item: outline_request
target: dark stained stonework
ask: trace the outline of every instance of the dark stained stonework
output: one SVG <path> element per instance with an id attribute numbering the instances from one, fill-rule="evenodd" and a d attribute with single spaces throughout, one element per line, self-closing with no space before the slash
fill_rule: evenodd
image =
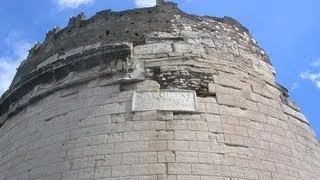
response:
<path id="1" fill-rule="evenodd" d="M 75 17 L 70 18 L 67 28 L 61 29 L 57 27 L 47 33 L 46 37 L 43 43 L 37 43 L 30 51 L 30 53 L 26 60 L 21 64 L 9 90 L 2 96 L 0 101 L 1 107 L 0 115 L 8 110 L 8 105 L 14 103 L 20 98 L 37 85 L 55 80 L 50 76 L 46 77 L 49 69 L 55 69 L 56 63 L 61 66 L 71 60 L 94 52 L 89 51 L 84 53 L 71 56 L 61 63 L 58 61 L 43 69 L 36 69 L 39 64 L 51 56 L 58 54 L 59 57 L 69 50 L 80 46 L 84 46 L 100 42 L 103 45 L 101 46 L 119 42 L 131 42 L 134 46 L 146 43 L 146 35 L 153 32 L 173 32 L 174 26 L 182 26 L 173 20 L 175 16 L 181 16 L 187 18 L 191 23 L 200 24 L 192 28 L 205 29 L 208 31 L 216 31 L 212 25 L 201 23 L 203 19 L 209 19 L 236 27 L 249 35 L 249 31 L 235 20 L 229 17 L 221 18 L 211 17 L 207 16 L 201 17 L 194 15 L 186 14 L 177 8 L 177 4 L 170 2 L 159 3 L 154 7 L 115 12 L 107 10 L 96 13 L 96 15 L 87 20 L 84 14 L 82 13 Z M 173 41 L 183 41 L 184 37 L 161 38 L 164 41 L 168 40 Z M 230 34 L 236 41 L 238 38 L 236 34 Z M 68 68 L 65 68 L 66 72 L 61 72 L 61 74 L 68 74 Z M 265 55 L 264 60 L 269 62 L 269 58 Z M 252 42 L 259 50 L 260 48 Z M 155 37 L 158 41 L 160 38 Z M 47 71 L 44 75 L 43 71 Z M 55 74 L 57 72 L 50 71 Z M 40 77 L 45 80 L 39 79 Z M 152 38 L 147 39 L 152 40 Z"/>

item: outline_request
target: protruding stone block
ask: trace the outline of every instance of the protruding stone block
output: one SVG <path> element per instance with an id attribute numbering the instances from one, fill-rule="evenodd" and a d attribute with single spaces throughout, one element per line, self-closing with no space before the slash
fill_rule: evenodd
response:
<path id="1" fill-rule="evenodd" d="M 148 44 L 139 46 L 136 46 L 134 49 L 134 53 L 139 55 L 156 54 L 166 53 L 170 53 L 172 50 L 170 43 L 156 43 L 152 44 Z"/>
<path id="2" fill-rule="evenodd" d="M 138 91 L 134 93 L 133 97 L 132 106 L 132 110 L 135 111 L 145 111 L 154 110 L 171 111 L 192 112 L 196 112 L 198 109 L 197 105 L 196 94 L 194 91 L 172 90 L 167 90 L 165 91 Z"/>

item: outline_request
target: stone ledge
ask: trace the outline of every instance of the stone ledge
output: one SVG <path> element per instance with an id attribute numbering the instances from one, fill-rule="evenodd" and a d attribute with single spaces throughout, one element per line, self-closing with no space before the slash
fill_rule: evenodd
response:
<path id="1" fill-rule="evenodd" d="M 65 59 L 55 61 L 39 69 L 35 70 L 21 80 L 18 87 L 12 87 L 1 97 L 0 104 L 0 116 L 3 116 L 10 108 L 10 106 L 14 106 L 22 97 L 31 92 L 36 87 L 43 84 L 49 84 L 53 82 L 58 82 L 65 79 L 72 72 L 89 70 L 95 67 L 101 66 L 100 69 L 96 69 L 97 73 L 89 74 L 88 76 L 95 78 L 102 76 L 115 75 L 115 81 L 120 82 L 126 82 L 136 78 L 143 79 L 144 67 L 140 63 L 132 62 L 137 60 L 130 59 L 131 55 L 131 47 L 126 44 L 111 44 L 113 45 L 103 46 L 98 49 L 94 49 L 70 56 Z M 121 68 L 115 67 L 106 67 L 111 65 L 111 61 L 121 61 Z M 81 77 L 77 80 L 84 81 L 91 78 L 85 77 Z M 125 58 L 127 62 L 120 60 Z M 128 67 L 122 67 L 125 63 Z M 120 63 L 115 63 L 116 66 Z M 134 71 L 138 69 L 139 72 Z M 1 120 L 0 124 L 4 122 Z"/>

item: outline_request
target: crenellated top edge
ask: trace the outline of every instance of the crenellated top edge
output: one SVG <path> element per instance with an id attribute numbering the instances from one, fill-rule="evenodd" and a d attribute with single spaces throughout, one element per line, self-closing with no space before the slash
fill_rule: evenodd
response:
<path id="1" fill-rule="evenodd" d="M 131 15 L 136 14 L 140 12 L 143 13 L 143 12 L 150 13 L 150 11 L 155 11 L 153 12 L 158 13 L 162 16 L 168 15 L 181 14 L 186 15 L 190 17 L 201 17 L 194 15 L 185 13 L 179 9 L 177 3 L 165 1 L 166 0 L 157 0 L 156 7 L 142 8 L 127 10 L 117 12 L 110 9 L 98 12 L 91 18 L 87 19 L 86 15 L 82 12 L 76 16 L 70 17 L 68 24 L 65 28 L 61 29 L 60 27 L 56 26 L 52 29 L 47 32 L 45 39 L 43 43 L 37 43 L 29 52 L 27 59 L 28 61 L 36 58 L 36 55 L 40 49 L 43 50 L 44 46 L 51 41 L 56 40 L 60 40 L 61 36 L 65 36 L 66 31 L 70 33 L 71 31 L 75 30 L 80 29 L 86 26 L 89 26 L 100 19 L 108 20 L 108 16 L 111 18 L 120 17 L 120 18 L 126 15 Z M 248 29 L 243 26 L 236 20 L 230 17 L 223 17 L 223 18 L 208 16 L 202 16 L 206 18 L 210 18 L 220 22 L 228 24 L 235 25 L 241 29 L 245 32 L 249 34 Z M 42 50 L 40 53 L 44 53 Z M 52 52 L 49 56 L 53 54 Z M 43 58 L 44 59 L 48 57 Z"/>
<path id="2" fill-rule="evenodd" d="M 199 16 L 185 13 L 179 9 L 176 3 L 166 1 L 162 0 L 158 0 L 156 6 L 152 7 L 134 9 L 116 12 L 111 10 L 106 10 L 98 12 L 87 20 L 85 13 L 80 13 L 79 15 L 70 18 L 67 27 L 63 28 L 62 29 L 56 26 L 51 30 L 47 32 L 45 39 L 42 43 L 36 43 L 34 47 L 30 49 L 28 57 L 19 67 L 14 79 L 8 91 L 12 91 L 22 83 L 24 78 L 36 70 L 39 65 L 49 58 L 57 54 L 60 56 L 73 49 L 84 46 L 101 42 L 102 45 L 123 42 L 131 42 L 134 46 L 138 45 L 145 44 L 146 40 L 146 34 L 154 32 L 171 32 L 175 31 L 173 27 L 177 25 L 175 21 L 173 21 L 178 15 L 195 22 L 200 22 L 206 19 L 210 19 L 217 22 L 237 27 L 239 31 L 251 37 L 249 31 L 237 21 L 229 17 L 225 17 L 221 18 L 208 16 Z M 253 46 L 257 46 L 255 43 Z"/>

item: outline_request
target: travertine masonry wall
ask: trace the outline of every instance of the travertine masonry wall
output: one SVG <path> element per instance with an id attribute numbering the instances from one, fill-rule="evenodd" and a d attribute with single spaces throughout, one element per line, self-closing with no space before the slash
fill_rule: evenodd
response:
<path id="1" fill-rule="evenodd" d="M 232 180 L 298 180 L 317 180 L 320 176 L 320 145 L 307 121 L 299 109 L 288 97 L 287 91 L 274 81 L 275 70 L 269 62 L 266 54 L 246 32 L 231 24 L 221 22 L 209 17 L 196 17 L 177 13 L 170 17 L 172 31 L 154 31 L 143 35 L 145 43 L 141 44 L 127 43 L 109 44 L 97 43 L 87 46 L 88 51 L 71 49 L 63 59 L 50 59 L 37 66 L 39 72 L 45 73 L 49 69 L 61 65 L 66 75 L 55 78 L 55 74 L 46 74 L 53 80 L 33 86 L 22 98 L 13 103 L 1 117 L 0 140 L 0 180 L 34 180 L 90 180 Z M 194 104 L 195 110 L 187 110 L 173 104 L 179 102 L 178 96 L 164 97 L 156 97 L 172 105 L 167 111 L 157 109 L 145 111 L 135 107 L 134 93 L 169 92 L 176 94 L 191 92 L 197 93 Z M 74 68 L 76 62 L 82 64 L 82 68 Z M 160 6 L 173 6 L 165 3 Z"/>

